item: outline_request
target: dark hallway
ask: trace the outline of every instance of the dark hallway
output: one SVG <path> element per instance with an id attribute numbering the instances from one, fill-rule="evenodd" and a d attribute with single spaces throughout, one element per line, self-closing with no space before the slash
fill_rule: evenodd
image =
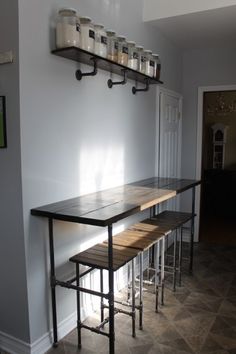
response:
<path id="1" fill-rule="evenodd" d="M 236 197 L 236 102 L 236 91 L 226 91 L 222 92 L 204 92 L 203 133 L 202 164 L 202 179 L 200 225 L 200 241 L 224 245 L 236 245 L 236 209 L 235 205 Z"/>

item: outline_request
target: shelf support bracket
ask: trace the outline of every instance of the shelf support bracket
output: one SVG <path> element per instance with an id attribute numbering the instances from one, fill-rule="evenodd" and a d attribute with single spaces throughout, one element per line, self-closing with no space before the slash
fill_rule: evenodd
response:
<path id="1" fill-rule="evenodd" d="M 94 65 L 93 71 L 89 72 L 82 73 L 80 69 L 76 71 L 75 75 L 77 80 L 81 81 L 83 77 L 86 76 L 95 76 L 97 73 L 97 58 L 93 57 L 89 59 L 92 61 L 93 61 L 93 67 Z"/>
<path id="2" fill-rule="evenodd" d="M 135 94 L 137 93 L 135 92 L 145 92 L 149 90 L 150 82 L 149 84 L 149 79 L 145 79 L 146 85 L 146 87 L 145 88 L 139 89 L 134 86 L 132 88 L 132 93 Z"/>
<path id="3" fill-rule="evenodd" d="M 125 69 L 120 70 L 123 72 L 123 79 L 124 80 L 115 82 L 110 79 L 107 82 L 108 87 L 111 88 L 114 86 L 112 85 L 123 85 L 127 83 L 127 78 L 126 76 L 127 70 Z"/>

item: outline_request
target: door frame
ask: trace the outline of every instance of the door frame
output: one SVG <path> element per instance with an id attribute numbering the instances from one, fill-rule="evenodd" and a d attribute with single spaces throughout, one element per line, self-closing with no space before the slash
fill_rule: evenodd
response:
<path id="1" fill-rule="evenodd" d="M 198 88 L 198 97 L 197 120 L 197 133 L 196 156 L 196 179 L 199 180 L 201 179 L 202 171 L 202 145 L 203 123 L 203 102 L 204 92 L 227 91 L 236 91 L 236 85 L 220 85 L 216 86 L 202 86 Z M 195 209 L 197 214 L 195 222 L 195 241 L 199 241 L 200 211 L 200 187 L 197 187 L 196 190 Z"/>
<path id="2" fill-rule="evenodd" d="M 179 101 L 180 123 L 178 140 L 182 148 L 182 115 L 183 97 L 182 95 L 176 92 L 163 87 L 157 86 L 156 95 L 156 130 L 155 151 L 155 176 L 159 176 L 159 172 L 160 150 L 160 135 L 161 113 L 160 115 L 161 110 L 161 106 L 162 94 L 166 94 L 173 97 L 178 99 Z M 181 173 L 181 148 L 180 151 L 178 158 L 179 159 L 178 164 L 178 177 L 180 177 Z"/>

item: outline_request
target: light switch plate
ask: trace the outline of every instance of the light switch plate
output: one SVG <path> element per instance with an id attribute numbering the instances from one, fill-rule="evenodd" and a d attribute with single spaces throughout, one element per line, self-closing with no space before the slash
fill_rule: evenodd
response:
<path id="1" fill-rule="evenodd" d="M 13 52 L 11 51 L 6 51 L 8 52 L 4 52 L 0 53 L 0 64 L 12 63 L 13 61 Z"/>

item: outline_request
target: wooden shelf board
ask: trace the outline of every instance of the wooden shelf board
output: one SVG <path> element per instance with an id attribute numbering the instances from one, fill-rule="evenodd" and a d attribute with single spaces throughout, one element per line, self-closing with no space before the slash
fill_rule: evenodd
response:
<path id="1" fill-rule="evenodd" d="M 127 78 L 131 79 L 138 82 L 145 84 L 148 79 L 149 84 L 162 84 L 163 82 L 155 79 L 119 64 L 112 61 L 81 49 L 76 47 L 66 47 L 68 48 L 57 49 L 52 51 L 52 54 L 65 58 L 78 62 L 86 64 L 90 66 L 93 66 L 94 61 L 90 59 L 95 58 L 97 61 L 97 67 L 100 69 L 119 75 L 123 75 L 124 68 L 127 72 Z"/>

